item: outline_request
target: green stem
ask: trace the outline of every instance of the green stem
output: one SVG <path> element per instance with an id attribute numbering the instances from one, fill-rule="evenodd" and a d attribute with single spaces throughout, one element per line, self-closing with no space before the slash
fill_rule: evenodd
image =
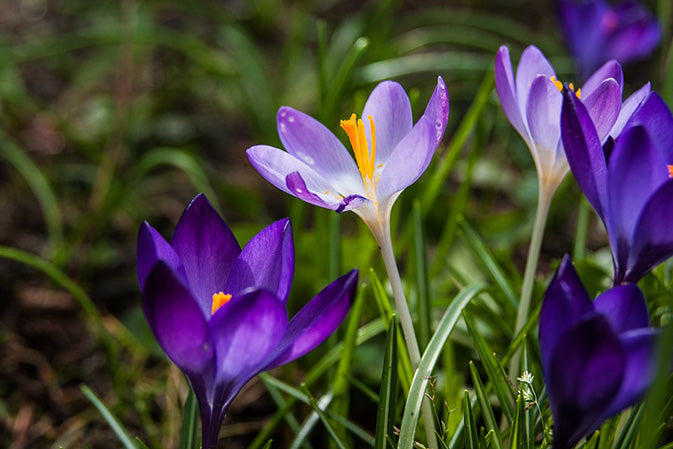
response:
<path id="1" fill-rule="evenodd" d="M 403 289 L 399 272 L 396 262 L 392 245 L 390 230 L 390 226 L 388 220 L 383 220 L 387 223 L 379 223 L 378 228 L 370 227 L 378 244 L 392 289 L 395 303 L 412 367 L 412 369 L 417 370 L 421 356 L 411 316 Z M 437 442 L 432 407 L 429 399 L 425 397 L 422 404 L 422 411 L 427 443 L 431 448 L 439 447 Z"/>
<path id="2" fill-rule="evenodd" d="M 590 209 L 590 205 L 587 199 L 583 196 L 580 201 L 577 222 L 575 243 L 573 253 L 573 258 L 575 261 L 584 259 L 585 255 L 586 241 Z"/>
<path id="3" fill-rule="evenodd" d="M 528 252 L 521 294 L 514 331 L 514 335 L 517 335 L 523 327 L 527 320 L 532 295 L 544 230 L 551 201 L 555 188 L 551 188 L 543 183 L 540 183 L 537 208 L 533 230 Z M 510 378 L 515 378 L 519 375 L 520 363 L 520 351 L 516 351 L 511 360 L 509 366 L 509 374 Z"/>

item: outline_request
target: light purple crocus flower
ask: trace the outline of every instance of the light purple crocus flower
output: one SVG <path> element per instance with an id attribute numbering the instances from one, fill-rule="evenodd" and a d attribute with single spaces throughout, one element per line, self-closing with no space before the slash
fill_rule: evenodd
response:
<path id="1" fill-rule="evenodd" d="M 598 67 L 608 60 L 615 59 L 623 64 L 646 57 L 657 45 L 661 37 L 660 26 L 654 17 L 637 0 L 627 0 L 613 6 L 604 0 L 577 1 L 573 0 L 559 0 L 558 11 L 562 32 L 575 59 L 580 77 L 585 78 Z"/>
<path id="2" fill-rule="evenodd" d="M 539 339 L 542 366 L 554 423 L 554 449 L 567 449 L 599 427 L 605 420 L 641 399 L 654 377 L 656 364 L 656 331 L 650 328 L 647 307 L 642 293 L 635 284 L 620 285 L 605 291 L 592 302 L 567 255 L 559 267 L 546 291 L 540 314 Z"/>
<path id="3" fill-rule="evenodd" d="M 353 114 L 350 119 L 341 121 L 341 125 L 347 134 L 354 152 L 355 160 L 337 137 L 323 125 L 313 118 L 290 107 L 283 107 L 278 111 L 277 125 L 281 142 L 287 151 L 265 145 L 253 146 L 247 150 L 248 158 L 257 171 L 274 186 L 309 203 L 339 212 L 352 210 L 365 221 L 373 232 L 389 221 L 392 205 L 403 189 L 415 182 L 428 166 L 446 128 L 449 110 L 449 98 L 445 83 L 440 77 L 425 112 L 414 126 L 409 98 L 400 84 L 390 81 L 385 81 L 377 85 L 367 100 L 360 120 Z"/>
<path id="4" fill-rule="evenodd" d="M 649 86 L 645 86 L 625 102 L 625 111 L 612 132 L 616 140 L 610 139 L 602 146 L 593 121 L 582 103 L 576 100 L 570 91 L 565 91 L 562 118 L 563 140 L 570 166 L 579 185 L 605 225 L 608 235 L 615 268 L 614 283 L 636 282 L 655 266 L 673 254 L 673 233 L 670 228 L 673 221 L 673 130 L 673 116 L 664 102 L 655 92 L 649 92 Z"/>
<path id="5" fill-rule="evenodd" d="M 241 250 L 233 234 L 202 193 L 188 205 L 178 223 L 170 245 L 150 224 L 144 223 L 139 230 L 137 253 L 137 268 L 145 315 L 156 339 L 168 356 L 186 375 L 198 400 L 202 424 L 202 448 L 207 449 L 216 448 L 219 430 L 228 407 L 241 388 L 259 372 L 287 363 L 305 354 L 317 346 L 337 328 L 349 310 L 355 292 L 358 274 L 356 269 L 331 283 L 303 308 L 288 322 L 286 309 L 294 268 L 294 250 L 291 227 L 288 218 L 273 223 L 258 234 Z"/>
<path id="6" fill-rule="evenodd" d="M 561 139 L 560 120 L 562 101 L 561 82 L 557 79 L 553 68 L 539 49 L 531 45 L 524 50 L 518 65 L 515 78 L 510 60 L 508 47 L 502 46 L 498 51 L 495 64 L 495 80 L 497 92 L 504 111 L 510 122 L 527 144 L 534 159 L 540 183 L 540 193 L 551 197 L 569 170 Z M 623 78 L 621 67 L 616 61 L 610 61 L 597 70 L 575 94 L 584 103 L 592 118 L 596 121 L 600 139 L 604 140 L 615 123 L 620 112 Z"/>

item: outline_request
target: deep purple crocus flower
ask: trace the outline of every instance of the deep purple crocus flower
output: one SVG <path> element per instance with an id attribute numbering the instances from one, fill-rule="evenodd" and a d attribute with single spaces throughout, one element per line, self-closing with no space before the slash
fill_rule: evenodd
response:
<path id="1" fill-rule="evenodd" d="M 571 92 L 565 91 L 562 118 L 563 141 L 571 169 L 579 185 L 605 225 L 608 234 L 615 270 L 613 283 L 636 282 L 655 266 L 673 254 L 673 233 L 670 228 L 673 221 L 673 124 L 673 116 L 661 98 L 646 85 L 625 102 L 624 112 L 611 133 L 617 140 L 610 139 L 602 146 L 597 135 L 596 128 L 584 105 L 575 99 Z"/>
<path id="2" fill-rule="evenodd" d="M 579 74 L 583 79 L 605 62 L 613 58 L 623 64 L 646 57 L 657 45 L 661 37 L 660 26 L 654 17 L 636 0 L 627 0 L 613 6 L 609 5 L 605 0 L 559 0 L 558 11 L 562 31 L 576 62 Z"/>
<path id="3" fill-rule="evenodd" d="M 170 244 L 149 224 L 144 223 L 139 230 L 137 253 L 137 268 L 145 315 L 156 339 L 168 356 L 186 375 L 198 400 L 202 422 L 202 448 L 207 449 L 216 447 L 219 430 L 228 406 L 243 386 L 259 372 L 287 363 L 305 354 L 317 346 L 337 328 L 349 310 L 356 287 L 358 275 L 356 269 L 331 283 L 303 308 L 288 323 L 286 306 L 294 270 L 294 250 L 291 227 L 288 218 L 276 222 L 261 231 L 241 250 L 233 234 L 202 193 L 189 204 L 179 221 Z"/>
<path id="4" fill-rule="evenodd" d="M 546 291 L 540 314 L 539 340 L 543 371 L 554 423 L 554 449 L 567 449 L 599 427 L 603 421 L 639 400 L 654 378 L 656 362 L 656 331 L 649 328 L 647 307 L 642 293 L 635 284 L 620 285 L 602 293 L 592 302 L 573 267 L 570 258 L 566 255 Z"/>
<path id="5" fill-rule="evenodd" d="M 360 119 L 354 114 L 347 120 L 341 120 L 341 126 L 348 136 L 355 156 L 355 160 L 337 137 L 317 120 L 290 107 L 281 107 L 277 115 L 277 126 L 281 141 L 287 152 L 267 145 L 256 145 L 247 150 L 248 158 L 257 171 L 274 186 L 309 203 L 339 212 L 353 210 L 374 230 L 389 220 L 392 205 L 403 189 L 415 182 L 428 166 L 446 128 L 449 110 L 449 98 L 445 83 L 440 77 L 425 112 L 414 126 L 409 98 L 400 84 L 390 81 L 379 83 L 369 96 Z"/>

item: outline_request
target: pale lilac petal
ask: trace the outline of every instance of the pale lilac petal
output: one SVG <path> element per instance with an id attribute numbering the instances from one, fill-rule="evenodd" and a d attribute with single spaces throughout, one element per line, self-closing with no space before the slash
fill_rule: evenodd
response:
<path id="1" fill-rule="evenodd" d="M 158 261 L 163 261 L 169 266 L 186 281 L 186 277 L 183 265 L 179 257 L 170 245 L 153 227 L 144 221 L 139 230 L 137 244 L 137 273 L 141 292 L 143 291 L 146 279 L 152 269 Z"/>
<path id="2" fill-rule="evenodd" d="M 593 122 L 600 141 L 603 142 L 608 136 L 611 129 L 618 118 L 621 107 L 621 86 L 613 79 L 606 79 L 597 86 L 590 94 L 582 96 L 582 101 L 588 112 Z"/>
<path id="3" fill-rule="evenodd" d="M 526 111 L 527 98 L 530 88 L 535 78 L 541 75 L 550 78 L 555 75 L 554 69 L 539 49 L 532 45 L 525 49 L 521 56 L 516 73 L 516 83 L 517 99 L 520 111 Z"/>
<path id="4" fill-rule="evenodd" d="M 620 335 L 620 339 L 626 355 L 624 374 L 620 389 L 604 415 L 605 419 L 632 405 L 643 397 L 644 393 L 654 380 L 656 371 L 656 345 L 657 333 L 650 329 L 638 329 Z"/>
<path id="5" fill-rule="evenodd" d="M 495 65 L 495 80 L 496 90 L 502 107 L 508 119 L 512 125 L 527 142 L 529 140 L 528 131 L 522 115 L 524 110 L 520 108 L 516 90 L 510 57 L 509 50 L 506 46 L 501 46 L 496 56 Z"/>
<path id="6" fill-rule="evenodd" d="M 616 139 L 621 133 L 625 125 L 638 108 L 643 104 L 645 100 L 651 92 L 651 86 L 649 82 L 642 87 L 627 98 L 623 103 L 618 117 L 609 134 L 611 136 Z"/>
<path id="7" fill-rule="evenodd" d="M 617 286 L 600 294 L 593 302 L 595 310 L 607 317 L 616 333 L 620 334 L 635 329 L 649 327 L 649 320 L 647 307 L 644 296 L 639 288 L 634 284 L 626 284 Z"/>
<path id="8" fill-rule="evenodd" d="M 327 128 L 322 124 L 308 115 L 289 107 L 283 107 L 278 110 L 277 119 L 278 132 L 282 143 L 289 154 L 295 157 L 322 177 L 326 179 L 330 179 L 332 184 L 339 186 L 344 182 L 349 183 L 357 182 L 359 178 L 359 171 L 353 158 L 338 138 Z"/>
<path id="9" fill-rule="evenodd" d="M 335 194 L 325 189 L 322 194 L 315 193 L 309 188 L 299 172 L 293 172 L 286 176 L 286 185 L 290 193 L 300 199 L 311 204 L 322 207 L 334 210 L 339 213 L 359 207 L 365 201 L 369 200 L 357 194 L 349 195 L 344 197 L 339 194 Z"/>
<path id="10" fill-rule="evenodd" d="M 593 94 L 605 80 L 612 79 L 616 82 L 619 87 L 619 98 L 621 99 L 623 84 L 623 72 L 620 64 L 615 60 L 611 60 L 602 65 L 599 69 L 594 72 L 591 76 L 584 84 L 581 89 L 581 94 L 583 100 Z"/>
<path id="11" fill-rule="evenodd" d="M 209 322 L 211 334 L 216 348 L 217 370 L 217 376 L 218 382 L 233 382 L 238 384 L 260 371 L 267 358 L 281 340 L 287 326 L 287 314 L 283 302 L 269 292 L 262 290 L 257 290 L 239 297 L 235 297 L 216 311 Z"/>
<path id="12" fill-rule="evenodd" d="M 377 190 L 378 200 L 383 201 L 391 195 L 414 183 L 427 168 L 443 136 L 448 119 L 449 111 L 449 97 L 445 84 L 441 76 L 424 113 L 412 129 L 397 146 L 383 168 Z"/>
<path id="13" fill-rule="evenodd" d="M 554 165 L 555 153 L 560 137 L 560 117 L 562 102 L 562 96 L 552 81 L 546 76 L 538 76 L 532 81 L 526 107 L 526 116 L 531 136 L 536 148 L 531 150 L 540 171 L 547 174 L 552 171 Z"/>
<path id="14" fill-rule="evenodd" d="M 288 218 L 273 223 L 254 236 L 243 249 L 235 263 L 228 278 L 224 292 L 236 296 L 252 289 L 265 289 L 272 293 L 283 302 L 287 302 L 294 271 L 294 249 L 292 237 L 292 230 Z"/>
<path id="15" fill-rule="evenodd" d="M 240 253 L 240 248 L 233 234 L 226 224 L 213 208 L 204 195 L 200 194 L 188 205 L 177 224 L 171 245 L 182 261 L 185 271 L 189 287 L 205 316 L 210 316 L 212 304 L 212 295 L 223 290 L 231 268 Z"/>
<path id="16" fill-rule="evenodd" d="M 280 190 L 298 197 L 312 204 L 331 209 L 337 209 L 341 201 L 341 196 L 356 195 L 365 196 L 364 188 L 361 178 L 358 183 L 348 187 L 348 190 L 343 191 L 334 184 L 332 179 L 325 179 L 311 168 L 288 153 L 277 148 L 263 145 L 259 145 L 247 149 L 247 155 L 254 168 L 268 181 Z M 305 188 L 301 193 L 296 182 L 300 179 L 305 184 Z M 300 176 L 292 175 L 288 183 L 288 176 L 297 172 Z M 309 195 L 304 192 L 313 194 Z"/>
<path id="17" fill-rule="evenodd" d="M 604 414 L 620 388 L 623 380 L 626 356 L 620 341 L 605 317 L 599 314 L 587 315 L 580 323 L 570 328 L 561 336 L 554 350 L 546 380 L 554 423 L 554 447 L 570 448 L 580 439 L 600 426 L 604 418 Z"/>
<path id="18" fill-rule="evenodd" d="M 570 89 L 566 88 L 563 91 L 563 106 L 561 116 L 561 136 L 569 166 L 578 184 L 605 224 L 607 220 L 607 162 L 592 120 L 583 104 Z"/>
<path id="19" fill-rule="evenodd" d="M 616 273 L 616 281 L 621 278 L 629 258 L 628 247 L 633 240 L 636 223 L 646 203 L 658 187 L 669 179 L 665 161 L 661 157 L 644 127 L 638 126 L 624 131 L 621 137 L 617 141 L 610 157 L 608 179 L 610 216 L 607 225 L 612 250 L 615 257 L 615 262 L 619 269 Z"/>
<path id="20" fill-rule="evenodd" d="M 385 163 L 399 142 L 411 131 L 413 124 L 412 110 L 408 97 L 402 86 L 398 83 L 391 81 L 384 81 L 377 85 L 371 93 L 365 105 L 361 118 L 364 124 L 368 141 L 371 145 L 371 134 L 368 116 L 372 117 L 375 125 L 376 145 L 376 162 Z"/>
<path id="21" fill-rule="evenodd" d="M 544 299 L 541 309 L 539 323 L 539 342 L 543 368 L 546 376 L 549 373 L 553 351 L 561 335 L 571 326 L 578 322 L 582 315 L 592 310 L 591 300 L 573 266 L 570 257 L 566 254 L 544 294 Z"/>
<path id="22" fill-rule="evenodd" d="M 315 348 L 334 332 L 344 319 L 351 307 L 357 287 L 358 273 L 356 269 L 334 281 L 324 289 L 295 315 L 289 323 L 286 331 L 269 364 L 265 369 L 269 369 L 285 364 L 302 356 Z"/>
<path id="23" fill-rule="evenodd" d="M 150 327 L 157 341 L 169 358 L 187 374 L 202 376 L 208 371 L 213 362 L 214 352 L 209 328 L 205 317 L 186 285 L 181 281 L 171 267 L 162 261 L 158 261 L 147 277 L 142 297 L 143 301 L 143 309 Z"/>
<path id="24" fill-rule="evenodd" d="M 632 244 L 625 281 L 636 282 L 652 268 L 673 255 L 673 234 L 672 230 L 673 224 L 673 179 L 665 182 L 648 200 L 640 215 L 634 231 Z"/>

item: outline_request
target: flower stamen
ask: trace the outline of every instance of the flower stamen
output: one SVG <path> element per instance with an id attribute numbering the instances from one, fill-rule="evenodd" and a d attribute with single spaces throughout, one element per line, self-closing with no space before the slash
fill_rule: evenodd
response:
<path id="1" fill-rule="evenodd" d="M 668 172 L 669 178 L 673 178 L 673 165 L 667 165 Z"/>
<path id="2" fill-rule="evenodd" d="M 561 81 L 557 80 L 555 76 L 551 76 L 550 79 L 559 91 L 563 91 L 563 84 Z M 578 88 L 575 92 L 575 88 L 573 83 L 569 83 L 568 85 L 571 90 L 575 93 L 578 99 L 581 99 L 581 88 Z"/>
<path id="3" fill-rule="evenodd" d="M 371 150 L 366 138 L 364 122 L 360 119 L 357 119 L 356 114 L 353 113 L 348 120 L 341 120 L 340 125 L 348 135 L 351 145 L 353 149 L 356 161 L 365 186 L 372 183 L 374 177 L 376 148 L 375 125 L 372 117 L 368 116 L 371 129 Z"/>
<path id="4" fill-rule="evenodd" d="M 232 297 L 232 294 L 225 294 L 221 291 L 213 295 L 212 300 L 212 314 L 214 314 L 218 309 L 224 305 L 229 302 Z"/>

